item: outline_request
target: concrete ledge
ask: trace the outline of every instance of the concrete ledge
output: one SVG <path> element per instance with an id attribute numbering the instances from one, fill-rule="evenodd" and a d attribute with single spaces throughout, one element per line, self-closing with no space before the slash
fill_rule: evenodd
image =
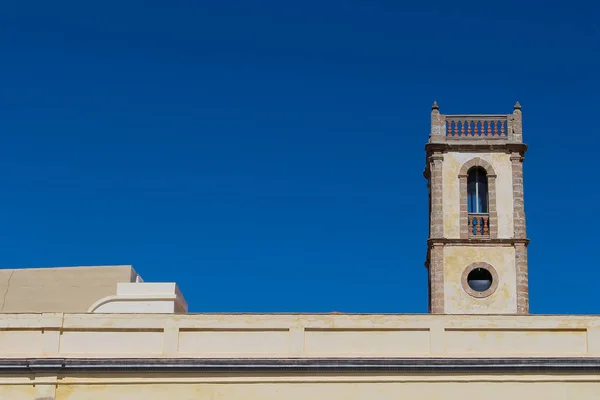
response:
<path id="1" fill-rule="evenodd" d="M 89 313 L 186 313 L 188 306 L 179 289 L 175 283 L 145 283 L 138 282 L 134 283 L 117 283 L 117 294 L 105 297 L 95 302 L 88 310 Z"/>
<path id="2" fill-rule="evenodd" d="M 521 143 L 517 143 L 506 141 L 493 141 L 477 140 L 471 141 L 458 139 L 460 140 L 454 140 L 439 142 L 431 142 L 426 144 L 425 149 L 428 155 L 434 152 L 439 152 L 444 153 L 450 151 L 486 152 L 502 152 L 511 153 L 513 152 L 523 154 L 527 151 L 527 145 Z"/>

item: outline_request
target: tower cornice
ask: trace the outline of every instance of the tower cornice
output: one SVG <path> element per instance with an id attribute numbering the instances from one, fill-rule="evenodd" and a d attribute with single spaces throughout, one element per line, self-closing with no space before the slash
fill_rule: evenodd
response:
<path id="1" fill-rule="evenodd" d="M 526 144 L 522 143 L 512 143 L 505 141 L 491 141 L 475 140 L 471 141 L 467 140 L 461 140 L 459 141 L 451 141 L 439 143 L 426 143 L 425 148 L 428 157 L 435 153 L 460 152 L 468 152 L 472 153 L 485 152 L 503 152 L 508 154 L 517 153 L 524 155 L 528 148 Z"/>
<path id="2" fill-rule="evenodd" d="M 498 238 L 494 239 L 484 238 L 468 238 L 464 239 L 460 238 L 429 238 L 427 241 L 429 246 L 436 245 L 450 245 L 493 246 L 512 246 L 519 244 L 527 246 L 531 240 L 527 238 Z"/>

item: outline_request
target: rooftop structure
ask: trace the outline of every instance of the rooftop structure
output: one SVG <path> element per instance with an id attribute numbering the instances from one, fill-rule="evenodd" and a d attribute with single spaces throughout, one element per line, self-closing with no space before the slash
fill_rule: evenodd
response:
<path id="1" fill-rule="evenodd" d="M 97 266 L 73 267 L 17 269 L 0 269 L 0 293 L 4 293 L 0 300 L 0 313 L 42 313 L 46 312 L 61 313 L 109 312 L 164 313 L 187 312 L 187 304 L 175 283 L 144 283 L 142 279 L 131 266 Z"/>

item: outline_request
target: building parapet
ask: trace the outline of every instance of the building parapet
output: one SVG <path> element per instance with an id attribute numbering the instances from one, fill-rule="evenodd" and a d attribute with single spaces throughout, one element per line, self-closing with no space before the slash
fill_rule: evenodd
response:
<path id="1" fill-rule="evenodd" d="M 44 314 L 2 314 L 0 321 L 0 352 L 3 358 L 279 358 L 333 358 L 340 357 L 367 358 L 387 357 L 422 358 L 479 358 L 600 357 L 600 316 L 430 315 L 286 314 Z"/>
<path id="2" fill-rule="evenodd" d="M 431 131 L 429 143 L 439 143 L 459 141 L 472 141 L 476 144 L 484 140 L 486 144 L 518 143 L 522 143 L 522 116 L 520 103 L 516 102 L 512 114 L 488 114 L 484 115 L 468 114 L 440 114 L 437 102 L 433 103 L 431 117 Z"/>

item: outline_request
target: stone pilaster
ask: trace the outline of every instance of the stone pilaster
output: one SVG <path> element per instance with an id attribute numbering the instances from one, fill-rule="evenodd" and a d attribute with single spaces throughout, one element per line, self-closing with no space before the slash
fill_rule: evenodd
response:
<path id="1" fill-rule="evenodd" d="M 444 314 L 444 282 L 443 259 L 443 245 L 439 244 L 431 244 L 430 251 L 429 269 L 430 281 L 430 312 L 434 314 Z"/>
<path id="2" fill-rule="evenodd" d="M 528 314 L 529 312 L 528 276 L 527 248 L 525 244 L 521 243 L 517 243 L 515 246 L 515 252 L 516 256 L 515 263 L 516 267 L 517 293 L 517 314 Z"/>
<path id="3" fill-rule="evenodd" d="M 523 180 L 523 156 L 518 153 L 512 153 L 510 158 L 512 166 L 513 205 L 514 225 L 514 238 L 526 238 L 526 225 L 524 207 Z"/>
<path id="4" fill-rule="evenodd" d="M 430 238 L 443 238 L 443 186 L 442 173 L 443 153 L 435 152 L 429 158 L 431 203 L 430 216 Z M 436 314 L 444 313 L 443 245 L 435 244 L 431 244 L 429 257 L 430 300 L 430 312 Z"/>
<path id="5" fill-rule="evenodd" d="M 431 203 L 430 232 L 430 238 L 439 238 L 443 237 L 443 189 L 442 170 L 443 154 L 439 153 L 434 153 L 429 157 L 430 169 L 430 181 Z"/>

